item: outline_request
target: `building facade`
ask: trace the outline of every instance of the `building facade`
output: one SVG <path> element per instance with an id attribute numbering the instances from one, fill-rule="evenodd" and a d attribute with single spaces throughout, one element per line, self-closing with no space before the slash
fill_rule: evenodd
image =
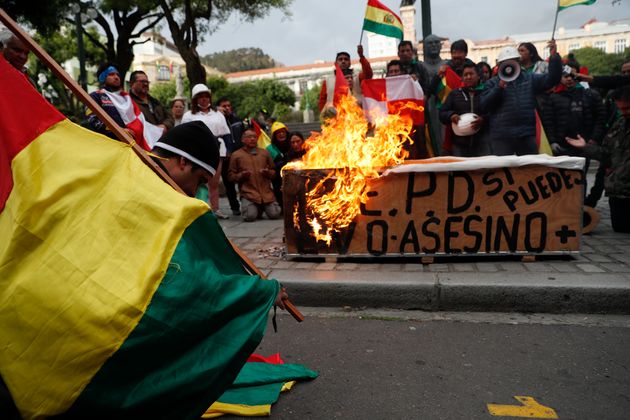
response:
<path id="1" fill-rule="evenodd" d="M 626 48 L 630 46 L 630 18 L 612 22 L 601 22 L 592 20 L 577 28 L 567 28 L 561 27 L 557 29 L 554 37 L 556 41 L 559 53 L 563 56 L 574 50 L 585 47 L 597 48 L 607 53 L 623 53 Z M 546 46 L 551 37 L 551 31 L 510 35 L 500 39 L 475 41 L 466 38 L 469 49 L 468 57 L 475 62 L 483 61 L 495 66 L 498 54 L 505 46 L 513 46 L 517 47 L 520 43 L 527 42 L 534 44 L 543 59 L 548 58 L 549 52 Z M 445 40 L 441 54 L 444 59 L 450 57 L 450 42 Z M 418 46 L 418 54 L 422 59 L 422 45 L 421 42 Z"/>

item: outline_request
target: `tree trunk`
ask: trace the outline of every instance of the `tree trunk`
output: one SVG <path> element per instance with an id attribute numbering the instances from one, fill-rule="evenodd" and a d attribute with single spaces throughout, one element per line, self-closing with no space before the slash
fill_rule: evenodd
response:
<path id="1" fill-rule="evenodd" d="M 188 79 L 189 79 L 191 88 L 195 85 L 201 83 L 206 85 L 206 71 L 202 64 L 198 55 L 195 51 L 187 51 L 186 54 L 182 54 L 183 59 L 186 63 L 186 71 Z"/>

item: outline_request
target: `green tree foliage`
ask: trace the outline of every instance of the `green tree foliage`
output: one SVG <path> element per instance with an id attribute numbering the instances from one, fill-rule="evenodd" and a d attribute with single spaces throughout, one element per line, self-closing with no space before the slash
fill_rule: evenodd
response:
<path id="1" fill-rule="evenodd" d="M 242 48 L 234 50 L 224 51 L 207 55 L 202 58 L 202 63 L 226 73 L 259 69 L 273 68 L 277 66 L 275 60 L 266 54 L 259 48 Z"/>
<path id="2" fill-rule="evenodd" d="M 262 108 L 267 109 L 273 117 L 281 119 L 289 113 L 296 100 L 295 95 L 289 87 L 281 83 L 274 80 L 261 80 L 239 84 L 231 84 L 219 95 L 229 97 L 240 117 L 255 117 Z"/>
<path id="3" fill-rule="evenodd" d="M 29 61 L 29 72 L 37 81 L 40 74 L 44 75 L 47 81 L 37 88 L 43 88 L 43 93 L 62 113 L 75 122 L 81 121 L 84 114 L 84 106 L 63 84 L 60 80 L 55 77 L 43 63 L 31 55 Z M 35 35 L 35 41 L 58 62 L 62 63 L 77 56 L 77 46 L 75 33 L 72 24 L 63 23 L 60 31 L 52 33 L 47 36 L 39 34 Z M 94 66 L 106 59 L 103 51 L 88 43 L 85 46 L 86 66 Z M 97 36 L 96 28 L 89 29 L 93 36 Z M 88 73 L 88 81 L 94 81 L 94 76 Z M 74 79 L 78 78 L 78 74 L 73 74 Z"/>
<path id="4" fill-rule="evenodd" d="M 311 88 L 306 91 L 300 100 L 300 110 L 305 110 L 308 102 L 308 108 L 312 110 L 316 113 L 318 112 L 318 105 L 319 95 L 321 88 L 321 84 L 317 84 Z"/>
<path id="5" fill-rule="evenodd" d="M 134 58 L 133 46 L 140 43 L 139 39 L 141 35 L 155 27 L 164 15 L 158 11 L 156 0 L 93 0 L 92 5 L 96 15 L 94 20 L 83 25 L 85 37 L 90 41 L 85 44 L 91 43 L 103 51 L 105 60 L 117 63 L 121 76 L 125 76 Z M 55 33 L 65 24 L 69 22 L 75 24 L 75 16 L 72 11 L 72 6 L 78 3 L 74 0 L 0 0 L 0 5 L 15 19 L 22 23 L 27 23 L 34 28 L 41 34 L 47 36 Z M 101 34 L 91 30 L 92 26 L 99 26 Z"/>
<path id="6" fill-rule="evenodd" d="M 52 33 L 58 29 L 60 23 L 67 14 L 68 4 L 68 0 L 0 0 L 0 7 L 10 16 L 20 24 L 26 24 L 41 33 L 47 35 Z"/>
<path id="7" fill-rule="evenodd" d="M 205 34 L 213 32 L 234 13 L 247 22 L 264 17 L 273 9 L 279 9 L 288 14 L 287 7 L 293 0 L 157 0 L 167 22 L 173 41 L 186 64 L 186 73 L 192 85 L 204 82 L 206 78 L 206 73 L 196 49 L 203 39 Z"/>
<path id="8" fill-rule="evenodd" d="M 622 63 L 626 60 L 630 59 L 630 48 L 626 48 L 624 52 L 615 54 L 611 53 L 605 53 L 599 49 L 588 47 L 587 47 L 572 51 L 573 54 L 581 66 L 586 66 L 589 70 L 589 74 L 596 75 L 612 75 L 619 74 Z"/>
<path id="9" fill-rule="evenodd" d="M 274 80 L 267 80 L 248 82 L 241 84 L 230 84 L 225 78 L 218 76 L 211 76 L 206 81 L 206 85 L 211 89 L 213 105 L 222 97 L 228 97 L 238 115 L 242 118 L 256 116 L 261 108 L 267 109 L 273 117 L 281 119 L 290 114 L 296 99 L 292 90 L 287 86 Z M 176 85 L 174 81 L 164 83 L 158 83 L 151 85 L 150 94 L 164 104 L 169 104 L 176 94 Z M 184 91 L 189 93 L 190 85 L 189 80 L 184 78 Z"/>

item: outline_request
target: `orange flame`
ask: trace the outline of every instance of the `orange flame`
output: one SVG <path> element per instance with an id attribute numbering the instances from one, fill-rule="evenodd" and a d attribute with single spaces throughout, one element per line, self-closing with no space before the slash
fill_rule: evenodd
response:
<path id="1" fill-rule="evenodd" d="M 329 245 L 332 239 L 332 234 L 348 227 L 360 212 L 360 205 L 367 202 L 368 179 L 378 177 L 378 168 L 399 165 L 409 154 L 403 147 L 404 143 L 412 140 L 408 137 L 412 129 L 412 120 L 404 112 L 405 106 L 397 114 L 381 115 L 371 115 L 375 128 L 371 130 L 362 110 L 353 96 L 344 96 L 336 107 L 337 115 L 326 122 L 322 127 L 322 133 L 314 133 L 306 140 L 305 147 L 307 152 L 301 161 L 289 163 L 283 170 L 300 169 L 331 169 L 328 175 L 306 193 L 306 219 L 312 228 L 315 239 L 324 241 Z M 296 206 L 293 217 L 295 227 L 299 229 L 298 218 Z M 422 107 L 411 103 L 408 107 L 422 111 Z"/>

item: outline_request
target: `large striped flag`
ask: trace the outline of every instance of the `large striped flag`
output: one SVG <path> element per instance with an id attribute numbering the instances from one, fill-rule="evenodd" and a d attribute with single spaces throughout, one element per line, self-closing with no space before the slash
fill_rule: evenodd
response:
<path id="1" fill-rule="evenodd" d="M 248 275 L 205 202 L 179 194 L 155 175 L 128 146 L 73 124 L 43 99 L 21 74 L 0 58 L 0 270 L 0 376 L 24 420 L 56 416 L 79 418 L 198 418 L 229 387 L 263 336 L 269 311 L 279 291 L 279 282 Z"/>
<path id="2" fill-rule="evenodd" d="M 363 26 L 363 30 L 394 38 L 403 39 L 403 25 L 401 19 L 394 12 L 377 0 L 368 0 Z"/>
<path id="3" fill-rule="evenodd" d="M 558 0 L 558 10 L 563 10 L 570 7 L 578 5 L 589 5 L 593 4 L 597 1 L 595 0 Z"/>
<path id="4" fill-rule="evenodd" d="M 446 100 L 446 98 L 451 91 L 456 89 L 462 86 L 462 81 L 460 76 L 458 76 L 447 64 L 445 74 L 441 78 L 436 91 L 436 103 L 438 108 L 441 108 L 442 103 Z"/>
<path id="5" fill-rule="evenodd" d="M 362 82 L 361 87 L 364 98 L 362 102 L 365 113 L 369 121 L 373 123 L 377 116 L 382 115 L 398 113 L 409 116 L 412 120 L 414 125 L 424 124 L 424 114 L 423 110 L 424 100 L 424 95 L 422 89 L 418 83 L 414 81 L 410 75 L 401 75 L 399 76 L 389 77 L 382 79 L 367 79 Z"/>

